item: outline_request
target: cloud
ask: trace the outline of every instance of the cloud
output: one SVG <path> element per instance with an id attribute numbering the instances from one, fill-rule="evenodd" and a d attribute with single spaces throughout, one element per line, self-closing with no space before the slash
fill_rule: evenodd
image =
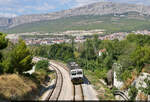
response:
<path id="1" fill-rule="evenodd" d="M 60 0 L 60 3 L 63 4 L 69 3 L 69 2 L 73 0 Z"/>
<path id="2" fill-rule="evenodd" d="M 37 10 L 45 11 L 46 9 L 46 11 L 57 8 L 53 5 L 49 5 L 48 3 L 44 3 L 42 6 L 41 6 L 36 7 L 35 5 L 34 9 Z"/>
<path id="3" fill-rule="evenodd" d="M 100 2 L 115 2 L 126 3 L 139 4 L 150 5 L 150 0 L 74 0 L 76 3 L 75 7 L 78 7 L 86 5 L 91 3 Z"/>
<path id="4" fill-rule="evenodd" d="M 49 0 L 42 1 L 44 0 L 0 0 L 0 11 L 1 15 L 0 16 L 11 16 L 12 13 L 12 16 L 19 15 L 31 14 L 40 13 L 45 13 L 49 12 L 57 7 L 54 6 L 56 5 L 52 5 L 48 2 L 47 1 Z"/>
<path id="5" fill-rule="evenodd" d="M 14 1 L 16 0 L 0 0 L 0 4 L 8 4 L 13 2 Z"/>
<path id="6" fill-rule="evenodd" d="M 16 14 L 8 13 L 0 13 L 0 17 L 6 17 L 10 18 L 18 16 Z"/>
<path id="7" fill-rule="evenodd" d="M 76 3 L 75 7 L 79 7 L 89 4 L 99 2 L 105 2 L 109 0 L 75 0 L 76 2 Z"/>
<path id="8" fill-rule="evenodd" d="M 23 10 L 23 11 L 27 10 L 31 10 L 42 11 L 47 11 L 53 9 L 57 8 L 56 7 L 52 5 L 47 4 L 49 3 L 44 3 L 43 5 L 35 6 L 25 6 Z"/>

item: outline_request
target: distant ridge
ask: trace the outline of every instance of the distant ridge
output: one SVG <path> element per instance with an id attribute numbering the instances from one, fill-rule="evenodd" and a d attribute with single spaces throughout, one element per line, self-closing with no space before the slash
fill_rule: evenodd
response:
<path id="1" fill-rule="evenodd" d="M 136 12 L 138 12 L 140 14 L 150 15 L 150 6 L 146 6 L 133 4 L 121 3 L 105 2 L 100 2 L 91 4 L 85 6 L 72 9 L 62 11 L 58 12 L 51 13 L 45 14 L 40 14 L 28 15 L 20 16 L 12 18 L 4 18 L 0 17 L 0 28 L 6 28 L 4 29 L 11 28 L 12 28 L 19 25 L 24 24 L 36 22 L 41 21 L 51 20 L 58 19 L 66 17 L 76 16 L 85 15 L 99 15 L 116 14 L 120 14 L 133 11 Z"/>

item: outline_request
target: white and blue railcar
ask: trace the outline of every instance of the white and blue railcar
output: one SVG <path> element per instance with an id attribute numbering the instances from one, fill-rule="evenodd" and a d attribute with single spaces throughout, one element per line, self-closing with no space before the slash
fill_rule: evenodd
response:
<path id="1" fill-rule="evenodd" d="M 70 78 L 73 83 L 74 84 L 83 83 L 83 68 L 82 70 L 76 62 L 69 62 L 68 65 L 69 70 L 70 74 Z"/>

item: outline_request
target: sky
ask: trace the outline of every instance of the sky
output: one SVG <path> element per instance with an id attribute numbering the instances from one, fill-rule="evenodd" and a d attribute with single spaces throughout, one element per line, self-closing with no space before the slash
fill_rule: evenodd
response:
<path id="1" fill-rule="evenodd" d="M 139 4 L 150 5 L 150 0 L 0 0 L 0 17 L 13 17 L 22 15 L 37 14 L 49 13 L 59 11 L 68 9 L 82 6 L 93 3 L 98 2 L 105 2 L 103 1 L 112 2 L 126 3 Z"/>

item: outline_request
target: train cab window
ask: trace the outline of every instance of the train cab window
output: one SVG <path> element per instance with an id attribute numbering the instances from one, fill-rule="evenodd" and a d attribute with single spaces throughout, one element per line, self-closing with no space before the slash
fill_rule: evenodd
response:
<path id="1" fill-rule="evenodd" d="M 72 71 L 71 73 L 72 75 L 76 75 L 76 71 Z"/>
<path id="2" fill-rule="evenodd" d="M 76 75 L 76 73 L 72 73 L 72 75 Z"/>
<path id="3" fill-rule="evenodd" d="M 82 72 L 80 71 L 78 72 L 76 73 L 78 74 L 82 74 Z"/>

